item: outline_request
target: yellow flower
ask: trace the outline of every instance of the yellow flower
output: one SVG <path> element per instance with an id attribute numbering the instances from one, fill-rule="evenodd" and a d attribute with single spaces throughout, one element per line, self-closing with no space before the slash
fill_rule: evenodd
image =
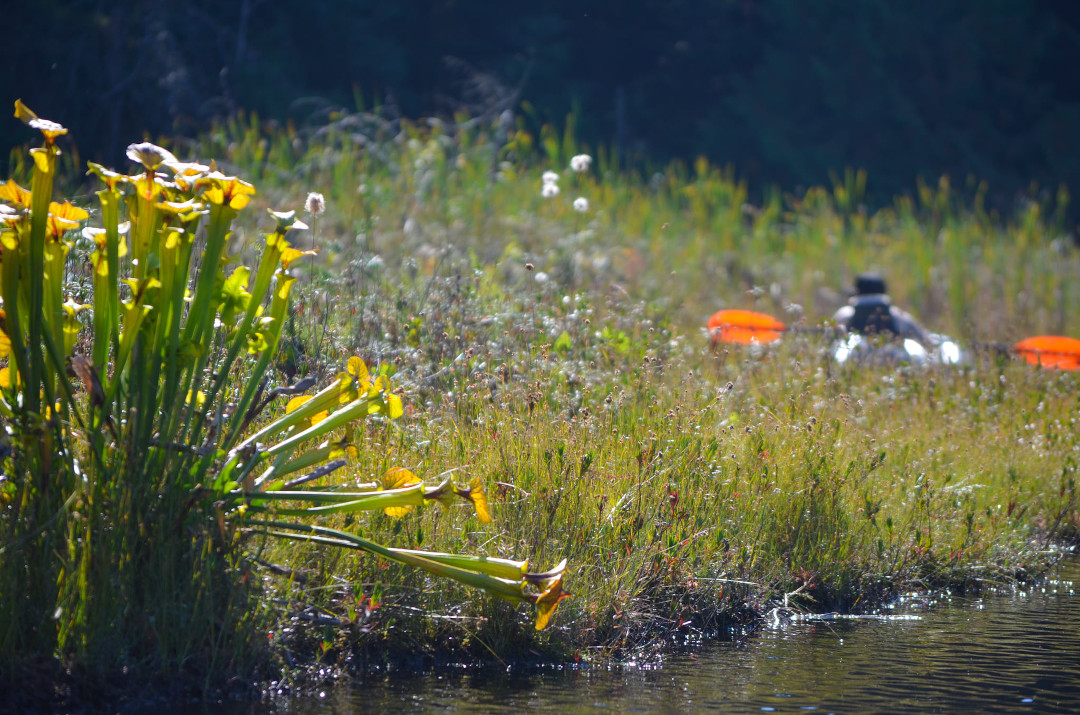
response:
<path id="1" fill-rule="evenodd" d="M 535 629 L 542 630 L 546 627 L 559 603 L 572 595 L 562 588 L 562 573 L 548 584 L 545 590 L 536 597 L 534 602 L 537 610 Z M 561 563 L 565 569 L 565 561 Z"/>
<path id="2" fill-rule="evenodd" d="M 189 162 L 169 161 L 163 165 L 174 172 L 174 179 L 178 187 L 184 191 L 189 191 L 196 185 L 199 179 L 211 172 L 211 168 L 206 165 L 195 162 Z"/>
<path id="3" fill-rule="evenodd" d="M 126 155 L 132 161 L 143 165 L 148 172 L 152 172 L 164 164 L 177 162 L 176 158 L 172 153 L 161 147 L 149 142 L 129 144 Z"/>
<path id="4" fill-rule="evenodd" d="M 255 186 L 236 177 L 229 177 L 215 171 L 204 176 L 196 183 L 204 189 L 203 197 L 212 204 L 219 205 L 225 205 L 235 210 L 240 210 L 248 204 L 251 196 L 255 194 Z"/>
<path id="5" fill-rule="evenodd" d="M 359 458 L 359 450 L 354 443 L 354 432 L 351 424 L 345 427 L 344 435 L 339 439 L 331 443 L 330 442 L 331 450 L 328 456 L 329 459 L 343 459 L 349 457 L 353 459 Z"/>
<path id="6" fill-rule="evenodd" d="M 476 510 L 477 516 L 482 523 L 490 523 L 491 519 L 485 492 L 482 482 L 479 477 L 474 477 L 470 482 L 468 486 L 463 488 L 459 487 L 455 489 L 457 495 L 471 502 Z"/>
<path id="7" fill-rule="evenodd" d="M 177 216 L 181 221 L 188 222 L 197 218 L 205 213 L 205 208 L 203 204 L 194 198 L 183 202 L 170 201 L 158 202 L 154 206 L 163 212 Z"/>
<path id="8" fill-rule="evenodd" d="M 363 360 L 356 355 L 347 360 L 346 371 L 338 374 L 338 380 L 347 385 L 342 391 L 339 398 L 340 404 L 348 404 L 363 396 L 369 395 L 371 387 L 370 374 Z"/>
<path id="9" fill-rule="evenodd" d="M 66 354 L 71 354 L 78 339 L 78 335 L 82 328 L 82 325 L 76 315 L 92 306 L 88 304 L 79 304 L 69 297 L 62 306 L 65 313 L 62 326 L 64 341 L 64 349 Z"/>
<path id="10" fill-rule="evenodd" d="M 383 475 L 382 480 L 382 488 L 385 490 L 398 489 L 421 483 L 420 479 L 408 469 L 398 467 L 390 470 Z M 401 506 L 397 507 L 388 507 L 383 510 L 387 515 L 393 518 L 400 518 L 412 511 L 413 506 Z"/>
<path id="11" fill-rule="evenodd" d="M 15 112 L 14 116 L 22 121 L 32 128 L 41 131 L 45 138 L 48 144 L 52 144 L 57 136 L 67 134 L 68 130 L 57 122 L 40 118 L 21 101 L 17 99 L 15 103 Z"/>
<path id="12" fill-rule="evenodd" d="M 105 228 L 83 227 L 82 233 L 83 237 L 94 241 L 97 248 L 91 255 L 95 270 L 100 276 L 108 276 L 108 265 L 106 249 L 107 233 Z M 127 245 L 123 237 L 130 229 L 130 222 L 125 221 L 118 226 L 119 239 L 117 245 L 117 257 L 123 257 L 127 255 Z"/>
<path id="13" fill-rule="evenodd" d="M 296 211 L 276 212 L 271 209 L 267 210 L 273 219 L 274 218 L 277 223 L 276 233 L 283 234 L 290 230 L 305 230 L 309 227 L 304 223 L 296 218 Z"/>
<path id="14" fill-rule="evenodd" d="M 302 251 L 289 246 L 282 250 L 281 255 L 281 264 L 283 268 L 288 269 L 292 262 L 304 256 L 313 256 L 317 255 L 317 249 Z"/>
<path id="15" fill-rule="evenodd" d="M 47 235 L 58 238 L 68 231 L 78 228 L 80 222 L 84 221 L 89 217 L 87 212 L 67 202 L 60 204 L 52 202 L 49 207 L 49 215 L 47 225 Z"/>
<path id="16" fill-rule="evenodd" d="M 309 395 L 302 395 L 293 398 L 287 403 L 285 411 L 288 415 L 313 398 Z M 330 414 L 326 409 L 302 421 L 299 426 L 301 430 L 314 425 L 327 418 Z"/>
<path id="17" fill-rule="evenodd" d="M 99 177 L 106 185 L 109 190 L 115 190 L 118 184 L 128 182 L 132 179 L 126 175 L 120 174 L 94 162 L 88 162 L 89 169 L 87 175 L 93 174 Z"/>
<path id="18" fill-rule="evenodd" d="M 9 226 L 14 224 L 23 218 L 24 213 L 4 204 L 0 204 L 0 222 Z"/>
<path id="19" fill-rule="evenodd" d="M 6 201 L 14 205 L 18 208 L 29 209 L 31 205 L 32 197 L 32 192 L 21 187 L 12 180 L 8 180 L 5 184 L 0 185 L 0 200 Z"/>
<path id="20" fill-rule="evenodd" d="M 386 393 L 385 398 L 387 409 L 387 414 L 390 419 L 396 419 L 402 416 L 404 412 L 402 400 L 400 396 L 393 393 Z"/>

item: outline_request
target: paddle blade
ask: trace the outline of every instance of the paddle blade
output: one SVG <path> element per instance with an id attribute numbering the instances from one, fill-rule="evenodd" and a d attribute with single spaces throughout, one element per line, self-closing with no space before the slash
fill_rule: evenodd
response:
<path id="1" fill-rule="evenodd" d="M 1080 340 L 1074 338 L 1059 336 L 1036 336 L 1024 340 L 1014 345 L 1014 350 L 1025 360 L 1031 364 L 1051 368 L 1066 370 L 1080 370 Z"/>
<path id="2" fill-rule="evenodd" d="M 708 322 L 708 327 L 714 346 L 721 342 L 745 344 L 756 343 L 768 343 L 778 339 L 787 326 L 769 315 L 752 311 L 731 309 L 720 311 L 712 315 Z"/>

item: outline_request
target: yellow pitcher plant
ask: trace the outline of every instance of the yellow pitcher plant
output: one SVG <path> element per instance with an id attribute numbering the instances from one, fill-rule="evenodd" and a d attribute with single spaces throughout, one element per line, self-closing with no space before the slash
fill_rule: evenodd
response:
<path id="1" fill-rule="evenodd" d="M 91 163 L 88 172 L 99 180 L 97 226 L 85 226 L 90 213 L 67 202 L 52 201 L 59 139 L 68 131 L 16 102 L 16 117 L 43 134 L 44 145 L 31 150 L 34 172 L 29 190 L 10 181 L 0 186 L 0 342 L 0 415 L 14 446 L 0 453 L 0 467 L 14 478 L 0 480 L 0 503 L 15 510 L 0 568 L 28 558 L 36 575 L 29 599 L 0 599 L 0 623 L 30 619 L 33 637 L 55 637 L 58 652 L 93 648 L 101 638 L 138 613 L 168 622 L 184 617 L 166 604 L 182 596 L 203 609 L 216 602 L 205 590 L 219 588 L 223 549 L 209 549 L 207 540 L 228 540 L 228 522 L 271 534 L 364 550 L 536 606 L 539 629 L 565 594 L 561 586 L 565 564 L 545 577 L 498 560 L 389 549 L 359 537 L 311 525 L 308 520 L 327 514 L 381 509 L 398 518 L 428 502 L 462 499 L 472 504 L 482 522 L 490 519 L 482 484 L 425 483 L 404 469 L 379 482 L 344 491 L 310 484 L 348 464 L 355 422 L 373 417 L 392 421 L 404 413 L 385 366 L 373 372 L 356 356 L 328 385 L 312 395 L 298 395 L 307 384 L 276 387 L 266 395 L 295 279 L 287 271 L 294 261 L 313 252 L 294 249 L 288 236 L 307 228 L 292 211 L 270 212 L 273 228 L 265 234 L 256 266 L 235 265 L 227 250 L 236 217 L 249 205 L 255 186 L 207 165 L 183 161 L 149 141 L 130 145 L 126 154 L 136 169 L 128 175 Z M 143 576 L 155 559 L 187 562 L 195 578 L 149 589 Z M 89 248 L 89 282 L 69 282 L 75 238 L 81 235 Z M 278 417 L 263 417 L 273 397 L 293 398 Z M 57 615 L 55 629 L 41 628 L 47 614 Z M 16 631 L 4 644 L 21 648 Z"/>

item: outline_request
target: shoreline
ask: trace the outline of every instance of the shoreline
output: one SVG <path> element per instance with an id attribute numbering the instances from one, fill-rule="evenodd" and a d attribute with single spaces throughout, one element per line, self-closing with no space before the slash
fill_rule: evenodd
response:
<path id="1" fill-rule="evenodd" d="M 345 656 L 345 662 L 331 665 L 312 659 L 296 661 L 280 681 L 266 677 L 255 679 L 234 676 L 204 692 L 202 676 L 172 679 L 165 684 L 152 673 L 112 673 L 101 677 L 67 668 L 55 660 L 17 666 L 15 674 L 0 674 L 0 682 L 11 688 L 17 680 L 19 687 L 8 691 L 22 694 L 9 697 L 0 707 L 0 713 L 62 712 L 77 715 L 99 713 L 182 712 L 185 707 L 221 706 L 283 699 L 312 697 L 328 689 L 356 683 L 370 677 L 406 677 L 417 674 L 439 674 L 484 671 L 494 672 L 539 671 L 551 668 L 637 667 L 658 663 L 676 654 L 692 653 L 712 642 L 752 640 L 766 625 L 771 607 L 767 610 L 754 610 L 745 602 L 741 614 L 710 614 L 718 626 L 707 632 L 671 630 L 654 631 L 652 635 L 601 658 L 553 659 L 534 652 L 496 659 L 481 647 L 470 657 L 438 651 L 433 642 L 422 652 L 392 647 L 376 658 L 378 647 L 368 644 Z M 937 595 L 972 596 L 988 589 L 1015 588 L 1023 584 L 1036 584 L 1051 578 L 1065 560 L 1080 558 L 1080 540 L 1052 547 L 1056 555 L 1041 573 L 1018 575 L 1011 581 L 958 589 L 950 585 L 918 591 L 923 598 Z M 874 613 L 900 594 L 896 592 L 857 613 Z M 52 693 L 55 697 L 41 698 L 43 692 Z"/>

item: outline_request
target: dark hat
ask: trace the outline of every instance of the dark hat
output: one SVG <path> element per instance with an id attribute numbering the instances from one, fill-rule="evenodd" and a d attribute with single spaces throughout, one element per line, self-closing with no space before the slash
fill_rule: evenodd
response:
<path id="1" fill-rule="evenodd" d="M 883 294 L 887 293 L 886 284 L 884 279 L 879 273 L 862 273 L 857 276 L 855 282 L 855 288 L 856 294 L 860 295 Z"/>

